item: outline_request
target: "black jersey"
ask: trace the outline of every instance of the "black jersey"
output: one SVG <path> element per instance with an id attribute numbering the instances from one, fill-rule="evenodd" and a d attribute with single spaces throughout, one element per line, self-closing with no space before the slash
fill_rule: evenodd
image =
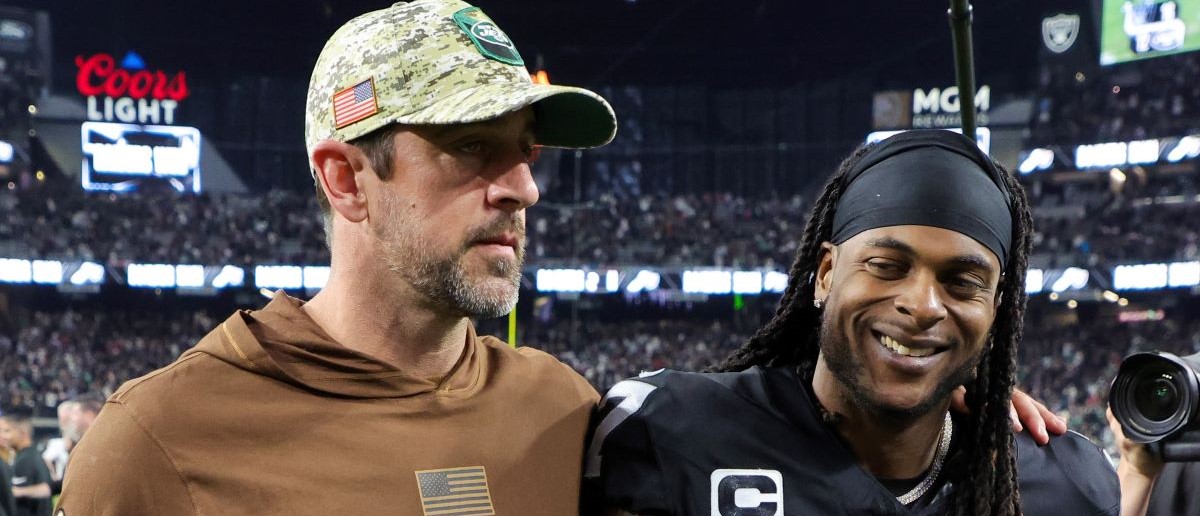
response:
<path id="1" fill-rule="evenodd" d="M 15 502 L 11 489 L 12 471 L 7 462 L 0 458 L 0 516 L 11 516 L 15 515 Z"/>
<path id="2" fill-rule="evenodd" d="M 17 453 L 13 464 L 12 487 L 29 487 L 50 482 L 51 478 L 47 467 L 40 454 L 34 446 L 30 446 Z M 40 498 L 21 497 L 15 499 L 16 516 L 50 516 L 52 509 L 51 498 L 49 496 Z"/>
<path id="3" fill-rule="evenodd" d="M 902 505 L 888 488 L 861 467 L 833 430 L 823 422 L 806 385 L 791 368 L 754 368 L 738 373 L 703 374 L 662 371 L 619 383 L 606 395 L 588 452 L 585 506 L 592 508 L 616 506 L 636 514 L 690 516 L 869 515 L 945 515 L 955 482 L 965 473 L 964 443 L 952 439 L 951 452 L 935 486 L 910 506 Z M 1049 445 L 1039 448 L 1026 433 L 1017 436 L 1019 490 L 1025 516 L 1063 516 L 1118 515 L 1120 509 L 1119 486 L 1114 468 L 1102 450 L 1077 433 L 1052 438 Z"/>

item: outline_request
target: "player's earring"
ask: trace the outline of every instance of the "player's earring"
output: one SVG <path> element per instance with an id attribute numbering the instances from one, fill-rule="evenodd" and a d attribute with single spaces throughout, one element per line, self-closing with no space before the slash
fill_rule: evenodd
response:
<path id="1" fill-rule="evenodd" d="M 818 310 L 822 309 L 823 305 L 823 300 L 818 298 L 817 298 L 813 300 L 813 306 Z"/>

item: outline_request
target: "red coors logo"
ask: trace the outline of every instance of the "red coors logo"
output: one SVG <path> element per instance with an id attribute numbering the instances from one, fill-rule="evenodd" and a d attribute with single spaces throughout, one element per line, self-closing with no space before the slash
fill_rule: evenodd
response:
<path id="1" fill-rule="evenodd" d="M 115 59 L 110 54 L 97 54 L 85 59 L 81 56 L 77 56 L 75 61 L 79 70 L 76 81 L 78 91 L 87 96 L 129 97 L 135 99 L 143 99 L 149 97 L 154 99 L 179 101 L 187 97 L 189 93 L 185 73 L 181 71 L 170 77 L 160 69 L 155 71 L 141 70 L 133 71 L 117 67 Z"/>

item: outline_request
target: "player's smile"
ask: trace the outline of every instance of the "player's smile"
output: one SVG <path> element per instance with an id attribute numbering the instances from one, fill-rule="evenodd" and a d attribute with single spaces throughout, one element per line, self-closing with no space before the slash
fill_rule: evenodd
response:
<path id="1" fill-rule="evenodd" d="M 1000 269 L 997 257 L 969 236 L 941 228 L 914 225 L 884 227 L 866 231 L 831 250 L 833 263 L 824 280 L 834 286 L 827 291 L 826 318 L 822 349 L 834 375 L 861 399 L 878 408 L 906 411 L 928 406 L 931 401 L 948 395 L 948 390 L 970 379 L 995 313 L 995 292 Z"/>
<path id="2" fill-rule="evenodd" d="M 938 341 L 928 340 L 916 340 L 903 337 L 891 337 L 900 333 L 884 333 L 878 330 L 870 330 L 870 334 L 877 344 L 875 348 L 881 358 L 888 366 L 906 373 L 915 374 L 922 374 L 927 372 L 943 359 L 943 353 L 951 347 Z"/>

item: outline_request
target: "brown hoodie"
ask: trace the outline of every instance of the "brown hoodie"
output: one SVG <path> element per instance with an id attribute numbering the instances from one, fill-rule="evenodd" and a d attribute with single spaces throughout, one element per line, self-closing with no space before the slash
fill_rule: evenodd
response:
<path id="1" fill-rule="evenodd" d="M 583 444 L 589 417 L 599 395 L 578 375 L 546 353 L 527 348 L 512 349 L 493 337 L 477 337 L 471 327 L 463 356 L 444 380 L 419 379 L 332 341 L 300 308 L 302 303 L 279 292 L 262 311 L 238 311 L 172 364 L 124 385 L 108 401 L 93 426 L 72 453 L 59 506 L 64 515 L 233 515 L 237 514 L 458 516 L 494 514 L 563 516 L 577 513 Z"/>

